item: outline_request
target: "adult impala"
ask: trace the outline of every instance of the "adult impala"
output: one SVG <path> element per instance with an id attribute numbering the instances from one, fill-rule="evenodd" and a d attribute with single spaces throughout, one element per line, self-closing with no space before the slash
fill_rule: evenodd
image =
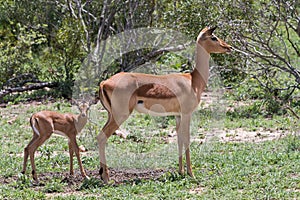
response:
<path id="1" fill-rule="evenodd" d="M 109 180 L 109 171 L 106 163 L 105 150 L 105 145 L 108 139 L 129 116 L 134 109 L 139 112 L 157 116 L 163 116 L 172 115 L 176 116 L 176 127 L 179 155 L 179 171 L 182 175 L 185 172 L 182 164 L 182 156 L 183 150 L 185 150 L 187 169 L 187 173 L 193 177 L 190 156 L 190 124 L 192 113 L 197 107 L 200 101 L 201 94 L 205 88 L 208 80 L 209 72 L 209 62 L 211 53 L 225 53 L 231 51 L 231 46 L 227 44 L 213 34 L 214 28 L 209 28 L 205 27 L 200 33 L 197 38 L 196 47 L 196 65 L 192 73 L 161 75 L 153 75 L 137 73 L 119 73 L 104 81 L 100 85 L 99 95 L 101 102 L 108 113 L 108 120 L 100 133 L 97 137 L 99 147 L 100 165 L 100 175 L 106 184 Z"/>
<path id="2" fill-rule="evenodd" d="M 64 114 L 53 111 L 41 111 L 36 113 L 31 116 L 30 120 L 30 124 L 32 128 L 33 132 L 33 138 L 25 148 L 24 151 L 24 157 L 23 168 L 22 173 L 24 174 L 26 170 L 27 161 L 29 155 L 32 169 L 32 175 L 34 180 L 38 181 L 35 164 L 34 158 L 34 154 L 38 147 L 40 146 L 54 133 L 65 136 L 69 139 L 68 143 L 69 147 L 70 161 L 70 175 L 74 175 L 73 164 L 73 159 L 74 151 L 77 158 L 80 168 L 81 174 L 84 178 L 88 178 L 84 169 L 81 161 L 79 152 L 84 150 L 80 149 L 76 141 L 76 137 L 81 131 L 87 122 L 88 115 L 88 111 L 92 102 L 75 102 L 81 114 L 76 115 L 67 113 L 68 114 Z"/>

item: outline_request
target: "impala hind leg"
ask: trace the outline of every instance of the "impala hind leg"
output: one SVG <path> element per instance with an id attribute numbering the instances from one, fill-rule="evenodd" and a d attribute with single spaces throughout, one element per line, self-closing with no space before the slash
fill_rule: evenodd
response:
<path id="1" fill-rule="evenodd" d="M 38 181 L 36 170 L 35 161 L 34 155 L 38 147 L 40 146 L 50 137 L 51 133 L 48 135 L 46 135 L 42 137 L 43 136 L 38 137 L 34 142 L 27 147 L 30 158 L 32 170 L 32 175 L 34 180 L 37 181 Z"/>
<path id="2" fill-rule="evenodd" d="M 181 118 L 180 116 L 176 116 L 176 128 L 177 138 L 179 158 L 179 172 L 180 174 L 184 174 L 183 161 L 182 157 L 183 155 L 183 139 L 182 141 L 181 136 L 179 130 Z"/>
<path id="3" fill-rule="evenodd" d="M 23 174 L 25 174 L 26 173 L 27 163 L 29 155 L 29 153 L 28 148 L 38 139 L 38 135 L 37 135 L 34 133 L 33 137 L 29 143 L 24 149 L 24 155 L 23 168 L 21 172 Z"/>
<path id="4" fill-rule="evenodd" d="M 119 112 L 123 114 L 121 114 L 117 116 L 114 116 L 110 113 L 108 113 L 108 120 L 103 128 L 97 137 L 98 144 L 99 148 L 100 164 L 100 168 L 99 173 L 101 175 L 101 179 L 107 184 L 109 180 L 109 171 L 107 165 L 105 153 L 105 149 L 106 143 L 108 139 L 119 127 L 129 116 L 132 112 L 133 111 L 133 107 L 132 105 L 130 110 L 124 109 Z M 117 118 L 118 120 L 115 119 Z"/>
<path id="5" fill-rule="evenodd" d="M 105 153 L 106 144 L 108 139 L 131 114 L 137 102 L 134 96 L 128 96 L 128 92 L 126 87 L 125 91 L 121 90 L 117 90 L 109 97 L 104 89 L 102 92 L 103 96 L 100 95 L 101 102 L 103 106 L 104 106 L 108 113 L 108 119 L 105 125 L 100 132 L 97 137 L 99 151 L 100 163 L 100 168 L 99 173 L 103 181 L 107 184 L 109 180 L 109 171 L 107 165 Z"/>
<path id="6" fill-rule="evenodd" d="M 110 136 L 117 130 L 119 126 L 118 125 L 113 118 L 113 117 L 110 116 L 107 122 L 97 137 L 99 151 L 100 163 L 100 168 L 99 173 L 101 177 L 102 180 L 107 184 L 109 180 L 109 172 L 108 168 L 106 164 L 105 147 L 107 141 Z"/>

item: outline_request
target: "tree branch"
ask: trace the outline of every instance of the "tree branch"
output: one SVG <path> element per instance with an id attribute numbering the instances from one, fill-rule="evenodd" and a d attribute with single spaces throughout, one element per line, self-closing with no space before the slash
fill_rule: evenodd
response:
<path id="1" fill-rule="evenodd" d="M 124 71 L 131 71 L 151 60 L 152 60 L 164 54 L 165 53 L 170 52 L 174 52 L 184 50 L 188 44 L 184 44 L 186 45 L 179 45 L 175 47 L 167 47 L 155 50 L 154 50 L 143 56 L 138 57 L 135 61 L 128 66 L 129 67 L 124 68 Z"/>
<path id="2" fill-rule="evenodd" d="M 12 93 L 18 92 L 22 92 L 34 90 L 42 89 L 46 87 L 51 88 L 57 87 L 58 85 L 58 83 L 56 82 L 44 82 L 40 83 L 37 83 L 25 86 L 10 88 L 5 89 L 0 91 L 0 99 L 4 98 L 3 97 Z"/>

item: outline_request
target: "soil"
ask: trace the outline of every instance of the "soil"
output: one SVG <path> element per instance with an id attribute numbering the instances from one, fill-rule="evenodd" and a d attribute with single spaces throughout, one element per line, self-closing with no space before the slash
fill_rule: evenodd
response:
<path id="1" fill-rule="evenodd" d="M 121 184 L 130 183 L 138 183 L 144 180 L 149 180 L 147 179 L 155 180 L 159 179 L 162 175 L 168 172 L 174 172 L 175 170 L 168 171 L 161 169 L 114 169 L 110 169 L 110 179 L 109 184 L 113 186 L 117 186 Z M 30 177 L 31 183 L 31 187 L 38 191 L 38 190 L 42 191 L 45 189 L 45 185 L 55 178 L 63 180 L 60 182 L 65 183 L 63 190 L 64 195 L 69 194 L 76 193 L 80 193 L 80 188 L 84 185 L 85 181 L 83 177 L 82 177 L 80 173 L 75 171 L 75 174 L 71 177 L 68 172 L 51 172 L 39 173 L 38 176 L 39 182 L 37 183 L 33 181 L 31 177 Z M 90 177 L 90 180 L 93 179 L 89 184 L 93 187 L 95 186 L 99 187 L 104 186 L 103 182 L 100 177 L 98 170 L 88 170 L 87 173 L 88 177 Z M 11 177 L 0 177 L 0 184 L 10 184 L 19 180 L 19 175 L 15 175 Z M 54 197 L 56 192 L 53 192 L 54 194 L 49 190 L 49 195 L 54 195 Z M 63 194 L 61 192 L 56 194 Z M 28 173 L 27 176 L 30 176 Z"/>

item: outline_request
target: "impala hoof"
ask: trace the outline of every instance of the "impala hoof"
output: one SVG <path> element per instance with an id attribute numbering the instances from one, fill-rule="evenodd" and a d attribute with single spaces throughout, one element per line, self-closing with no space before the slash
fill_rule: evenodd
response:
<path id="1" fill-rule="evenodd" d="M 191 178 L 195 178 L 194 174 L 192 172 L 188 172 L 188 174 Z"/>
<path id="2" fill-rule="evenodd" d="M 40 186 L 44 184 L 42 184 L 37 180 L 33 180 L 29 182 L 33 185 L 31 186 Z"/>
<path id="3" fill-rule="evenodd" d="M 109 180 L 108 172 L 107 171 L 102 168 L 104 167 L 101 167 L 99 171 L 99 172 L 101 179 L 102 180 L 103 180 L 105 184 L 108 184 Z"/>

